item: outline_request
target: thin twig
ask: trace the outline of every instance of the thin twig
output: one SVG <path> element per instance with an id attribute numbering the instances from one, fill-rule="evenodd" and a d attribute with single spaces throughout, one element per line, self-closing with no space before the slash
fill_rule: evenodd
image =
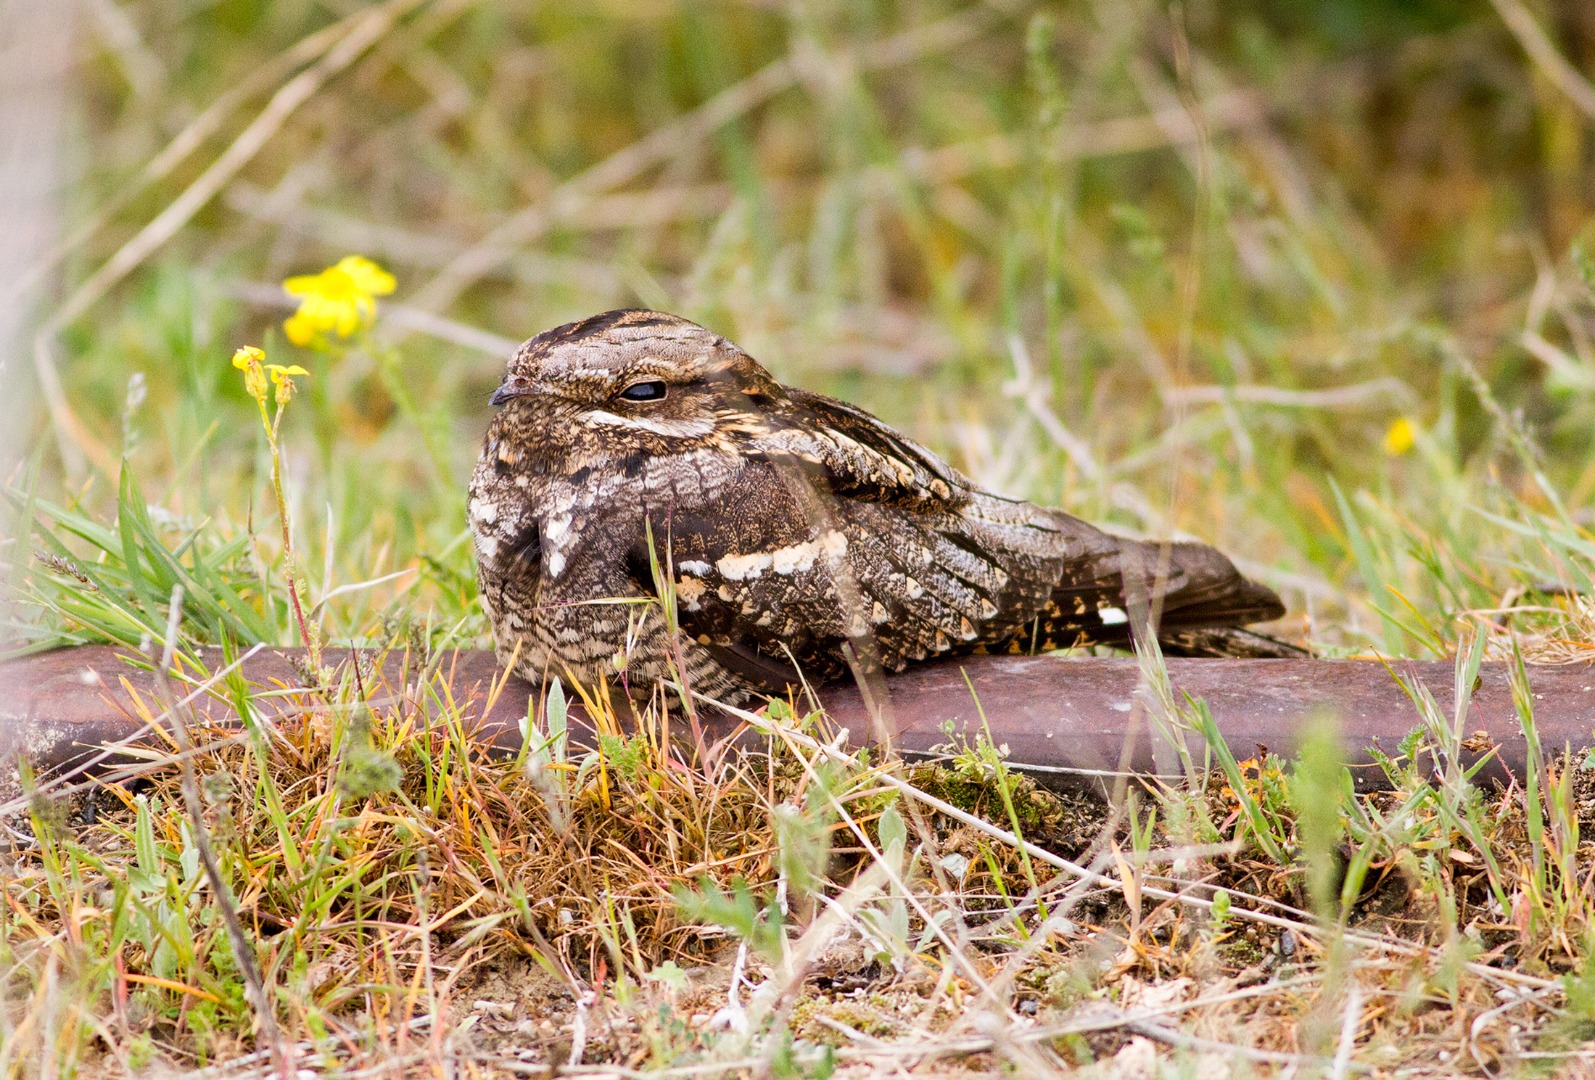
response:
<path id="1" fill-rule="evenodd" d="M 1537 67 L 1570 101 L 1591 119 L 1595 121 L 1595 87 L 1558 50 L 1529 10 L 1518 0 L 1491 0 L 1495 9 Z"/>
<path id="2" fill-rule="evenodd" d="M 1234 386 L 1200 385 L 1169 388 L 1166 395 L 1168 399 L 1188 403 L 1219 403 L 1229 400 L 1291 408 L 1332 408 L 1367 405 L 1371 406 L 1406 405 L 1416 400 L 1411 390 L 1399 377 L 1384 377 L 1352 385 L 1316 390 L 1300 390 L 1258 385 L 1238 385 Z"/>
<path id="3" fill-rule="evenodd" d="M 237 912 L 236 901 L 221 871 L 211 844 L 193 762 L 186 752 L 192 749 L 183 710 L 176 705 L 167 673 L 173 663 L 181 618 L 183 589 L 180 584 L 173 587 L 163 649 L 158 656 L 153 655 L 157 693 L 168 709 L 172 722 L 172 730 L 180 749 L 181 789 L 193 832 L 194 841 L 217 907 L 221 913 L 236 964 L 260 1027 L 261 1039 L 266 1042 L 276 1074 L 283 1080 L 292 1079 L 292 1059 L 275 1020 L 272 1004 L 254 953 Z"/>
<path id="4" fill-rule="evenodd" d="M 1333 1061 L 1321 1057 L 1266 1050 L 1190 1035 L 1153 1022 L 1127 1019 L 1123 1026 L 1126 1030 L 1171 1047 L 1223 1055 L 1232 1058 L 1241 1058 L 1254 1063 L 1283 1065 L 1294 1068 L 1309 1066 L 1321 1068 L 1331 1065 Z M 1348 1069 L 1359 1072 L 1373 1072 L 1372 1067 L 1359 1063 L 1348 1063 Z"/>

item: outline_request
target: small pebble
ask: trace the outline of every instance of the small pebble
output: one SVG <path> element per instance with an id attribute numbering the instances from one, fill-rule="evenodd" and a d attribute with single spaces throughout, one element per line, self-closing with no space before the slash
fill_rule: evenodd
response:
<path id="1" fill-rule="evenodd" d="M 938 865 L 949 874 L 956 879 L 962 880 L 972 862 L 968 857 L 958 853 L 949 853 L 938 860 Z"/>

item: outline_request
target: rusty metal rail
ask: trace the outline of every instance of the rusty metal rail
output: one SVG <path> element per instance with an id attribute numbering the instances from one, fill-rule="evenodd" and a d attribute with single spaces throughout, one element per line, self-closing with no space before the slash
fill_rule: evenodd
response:
<path id="1" fill-rule="evenodd" d="M 1131 658 L 978 657 L 921 666 L 885 681 L 888 703 L 882 714 L 895 748 L 907 755 L 929 755 L 948 741 L 947 730 L 971 738 L 985 726 L 1015 764 L 1051 786 L 1102 786 L 1123 770 L 1140 776 L 1180 774 L 1176 748 L 1138 701 L 1139 667 Z M 1384 779 L 1367 751 L 1376 746 L 1389 753 L 1418 723 L 1418 712 L 1384 665 L 1360 661 L 1169 659 L 1167 668 L 1175 691 L 1204 699 L 1236 756 L 1249 756 L 1260 746 L 1287 756 L 1295 750 L 1305 724 L 1322 710 L 1333 712 L 1360 787 L 1377 788 Z M 154 675 L 129 660 L 129 650 L 87 646 L 0 664 L 0 762 L 25 755 L 44 769 L 82 768 L 103 748 L 141 734 L 135 696 L 154 704 Z M 493 686 L 502 679 L 490 652 L 456 652 L 441 656 L 434 678 L 444 680 L 485 746 L 497 752 L 514 752 L 532 686 L 510 678 L 491 701 Z M 1595 666 L 1530 667 L 1537 730 L 1547 753 L 1595 745 Z M 1493 745 L 1496 753 L 1486 773 L 1522 775 L 1527 747 L 1512 699 L 1506 664 L 1486 664 L 1474 689 L 1463 733 L 1469 740 L 1468 762 Z M 280 720 L 305 709 L 305 696 L 285 692 L 303 684 L 294 663 L 298 650 L 260 650 L 241 664 L 243 678 L 264 693 L 256 702 L 265 714 Z M 875 730 L 861 694 L 849 685 L 819 690 L 825 710 L 858 742 Z M 1402 676 L 1425 685 L 1450 717 L 1455 670 L 1448 662 L 1396 664 Z M 415 699 L 416 663 L 391 655 L 371 677 L 393 700 Z M 238 724 L 230 699 L 223 690 L 195 698 L 196 713 L 214 723 Z M 572 710 L 572 733 L 578 742 L 592 738 L 592 728 L 578 706 Z M 711 735 L 723 736 L 737 729 L 734 719 L 710 719 Z M 214 652 L 204 659 L 213 672 L 224 665 Z M 1201 739 L 1185 736 L 1200 761 Z"/>

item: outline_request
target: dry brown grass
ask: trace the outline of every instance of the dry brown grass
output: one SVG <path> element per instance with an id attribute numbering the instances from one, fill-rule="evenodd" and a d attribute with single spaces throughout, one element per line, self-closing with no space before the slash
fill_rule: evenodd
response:
<path id="1" fill-rule="evenodd" d="M 99 789 L 94 812 L 33 796 L 30 847 L 15 852 L 6 876 L 7 1067 L 43 1062 L 117 1073 L 227 1061 L 226 1076 L 271 1070 L 251 1049 L 251 1007 L 240 991 L 217 907 L 232 903 L 247 930 L 292 1058 L 343 1072 L 609 1075 L 635 1067 L 677 1075 L 900 1071 L 915 1073 L 1086 1070 L 1142 1076 L 1173 1068 L 1444 1074 L 1555 1060 L 1581 1042 L 1591 845 L 1579 837 L 1595 817 L 1595 785 L 1573 760 L 1553 762 L 1536 782 L 1495 796 L 1431 783 L 1415 766 L 1392 765 L 1396 790 L 1343 803 L 1334 848 L 1317 853 L 1297 808 L 1316 780 L 1312 760 L 1242 762 L 1241 781 L 1141 794 L 1114 812 L 1095 800 L 1057 797 L 1008 774 L 991 748 L 975 745 L 940 766 L 871 765 L 835 749 L 821 719 L 749 719 L 770 734 L 766 749 L 704 764 L 686 742 L 650 729 L 542 764 L 488 758 L 469 738 L 471 708 L 412 684 L 406 693 L 368 680 L 303 696 L 304 714 L 249 739 L 228 731 L 194 731 L 204 823 L 232 896 L 219 901 L 200 878 L 179 775 L 156 756 L 121 786 Z M 1249 802 L 1291 861 L 1267 859 L 1241 825 Z M 1322 856 L 1339 868 L 1329 908 L 1311 895 L 1311 866 Z M 1486 857 L 1510 891 L 1509 911 L 1497 905 Z M 1378 848 L 1348 887 L 1355 846 Z M 1526 811 L 1536 797 L 1547 829 L 1536 841 Z"/>

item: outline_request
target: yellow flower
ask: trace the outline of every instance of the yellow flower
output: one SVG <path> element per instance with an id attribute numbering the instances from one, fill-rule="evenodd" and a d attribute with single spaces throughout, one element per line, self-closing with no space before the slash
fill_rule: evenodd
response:
<path id="1" fill-rule="evenodd" d="M 1384 452 L 1391 457 L 1404 455 L 1412 449 L 1415 443 L 1416 427 L 1410 419 L 1404 416 L 1393 421 L 1385 433 L 1382 443 Z"/>
<path id="2" fill-rule="evenodd" d="M 284 405 L 292 396 L 296 388 L 292 377 L 309 375 L 309 371 L 298 365 L 283 365 L 265 362 L 265 353 L 258 347 L 246 346 L 236 349 L 232 359 L 233 366 L 244 372 L 246 390 L 252 398 L 263 406 L 267 395 L 268 380 L 276 390 L 275 396 L 278 406 Z"/>
<path id="3" fill-rule="evenodd" d="M 276 401 L 279 406 L 284 405 L 290 400 L 296 388 L 292 376 L 307 376 L 310 372 L 298 365 L 288 365 L 268 364 L 267 368 L 272 382 L 276 389 Z"/>
<path id="4" fill-rule="evenodd" d="M 321 347 L 329 333 L 346 339 L 368 324 L 376 318 L 376 297 L 392 293 L 396 287 L 396 278 L 375 263 L 360 256 L 350 255 L 318 274 L 290 277 L 282 283 L 289 294 L 301 298 L 298 309 L 284 324 L 284 331 L 291 342 L 302 347 Z"/>
<path id="5" fill-rule="evenodd" d="M 247 346 L 236 349 L 231 362 L 234 367 L 244 372 L 245 387 L 248 394 L 258 402 L 264 402 L 267 390 L 267 376 L 262 366 L 265 356 L 264 352 L 257 347 Z"/>

